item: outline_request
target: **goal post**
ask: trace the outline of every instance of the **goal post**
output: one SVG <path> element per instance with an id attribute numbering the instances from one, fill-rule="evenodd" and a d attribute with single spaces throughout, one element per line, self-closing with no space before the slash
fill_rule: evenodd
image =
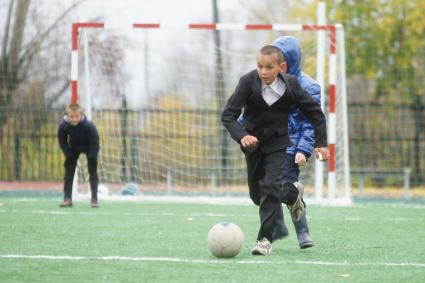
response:
<path id="1" fill-rule="evenodd" d="M 115 28 L 103 23 L 74 23 L 72 30 L 71 81 L 71 102 L 79 102 L 91 115 L 98 128 L 101 140 L 99 163 L 100 182 L 108 187 L 111 192 L 119 194 L 125 184 L 135 183 L 142 194 L 247 196 L 246 171 L 243 157 L 237 146 L 223 130 L 219 120 L 221 110 L 226 98 L 232 93 L 240 76 L 256 67 L 255 58 L 260 47 L 283 35 L 293 35 L 300 41 L 302 54 L 302 70 L 314 78 L 321 69 L 326 76 L 326 84 L 322 85 L 325 113 L 327 118 L 330 158 L 323 173 L 327 178 L 315 175 L 314 156 L 301 171 L 300 181 L 306 184 L 306 197 L 321 203 L 351 203 L 345 73 L 344 34 L 342 25 L 260 24 L 211 23 L 198 23 L 168 26 L 158 23 L 136 23 L 123 27 Z M 317 36 L 319 31 L 326 33 L 324 53 L 318 55 Z M 315 191 L 315 183 L 326 179 L 323 193 Z M 320 55 L 328 59 L 322 64 L 318 63 Z M 214 33 L 220 37 L 219 46 L 214 38 Z M 79 176 L 80 183 L 88 178 Z M 221 68 L 217 68 L 217 62 L 221 62 Z"/>

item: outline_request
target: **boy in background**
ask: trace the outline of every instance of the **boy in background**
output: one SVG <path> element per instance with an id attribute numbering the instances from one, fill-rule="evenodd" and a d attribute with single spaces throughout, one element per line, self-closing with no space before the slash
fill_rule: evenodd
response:
<path id="1" fill-rule="evenodd" d="M 62 151 L 66 159 L 64 165 L 65 169 L 64 184 L 64 201 L 60 205 L 60 207 L 72 207 L 72 185 L 79 155 L 82 153 L 86 154 L 88 165 L 89 178 L 91 193 L 91 208 L 98 208 L 97 192 L 99 180 L 97 170 L 97 159 L 100 147 L 99 144 L 99 137 L 98 132 L 94 123 L 88 120 L 85 116 L 79 104 L 72 104 L 67 107 L 65 116 L 59 126 L 58 133 L 58 140 Z"/>

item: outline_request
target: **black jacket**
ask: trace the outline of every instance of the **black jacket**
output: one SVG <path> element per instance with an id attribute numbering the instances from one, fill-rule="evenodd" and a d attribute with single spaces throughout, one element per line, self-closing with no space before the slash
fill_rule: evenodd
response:
<path id="1" fill-rule="evenodd" d="M 302 89 L 294 76 L 286 74 L 283 75 L 279 74 L 285 83 L 286 87 L 285 93 L 275 103 L 270 106 L 263 99 L 261 93 L 261 81 L 256 70 L 254 70 L 241 77 L 237 87 L 224 108 L 221 117 L 221 121 L 235 141 L 240 142 L 240 139 L 249 134 L 257 137 L 259 141 L 259 146 L 263 152 L 268 153 L 291 146 L 292 144 L 288 136 L 288 114 L 292 105 L 296 105 L 310 121 L 314 128 L 315 132 L 315 147 L 327 147 L 326 122 L 325 117 L 318 103 L 307 93 Z M 243 108 L 244 125 L 242 126 L 236 121 Z"/>
<path id="2" fill-rule="evenodd" d="M 99 143 L 99 137 L 98 132 L 95 125 L 84 116 L 81 122 L 77 125 L 73 126 L 67 121 L 67 117 L 65 116 L 59 126 L 58 133 L 58 138 L 61 149 L 65 156 L 68 157 L 81 153 L 86 153 L 88 158 L 96 158 L 98 154 L 100 148 Z"/>

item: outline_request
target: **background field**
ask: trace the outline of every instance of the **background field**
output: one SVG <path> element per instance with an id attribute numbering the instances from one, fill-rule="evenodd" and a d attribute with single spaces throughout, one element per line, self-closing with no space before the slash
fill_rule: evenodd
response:
<path id="1" fill-rule="evenodd" d="M 59 209 L 57 198 L 18 198 L 3 196 L 0 202 L 0 282 L 191 282 L 286 282 L 290 281 L 305 282 L 422 282 L 425 277 L 424 231 L 425 204 L 379 203 L 358 203 L 351 207 L 332 207 L 310 206 L 308 212 L 312 237 L 317 245 L 313 249 L 299 250 L 292 224 L 290 224 L 290 237 L 274 244 L 272 256 L 267 257 L 254 257 L 250 253 L 258 227 L 257 207 L 249 205 L 182 204 L 135 202 L 101 202 L 101 208 L 94 210 L 85 202 L 79 202 L 69 209 Z M 208 251 L 206 242 L 207 232 L 212 225 L 220 221 L 230 221 L 238 224 L 244 232 L 246 239 L 242 252 L 233 259 L 216 259 Z"/>

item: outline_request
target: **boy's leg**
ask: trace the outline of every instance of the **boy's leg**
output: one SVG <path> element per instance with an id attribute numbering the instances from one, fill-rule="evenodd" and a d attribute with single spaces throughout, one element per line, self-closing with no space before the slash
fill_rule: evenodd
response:
<path id="1" fill-rule="evenodd" d="M 300 248 L 303 249 L 309 248 L 314 246 L 314 243 L 311 238 L 310 238 L 308 225 L 306 216 L 306 212 L 304 210 L 304 213 L 302 217 L 299 221 L 293 221 L 295 229 L 297 234 L 297 238 L 299 243 Z"/>
<path id="2" fill-rule="evenodd" d="M 288 182 L 294 183 L 298 181 L 299 175 L 300 172 L 299 167 L 295 162 L 295 155 L 290 154 L 286 154 L 284 165 L 283 180 L 283 181 Z"/>
<path id="3" fill-rule="evenodd" d="M 299 174 L 300 172 L 299 167 L 295 162 L 295 155 L 290 154 L 286 154 L 284 166 L 283 181 L 284 187 L 290 187 L 294 188 L 294 186 L 299 190 L 304 188 L 299 188 L 295 186 L 298 181 Z M 298 216 L 295 213 L 291 213 L 291 217 L 293 220 Z M 287 203 L 288 206 L 291 203 Z"/>
<path id="4" fill-rule="evenodd" d="M 72 191 L 73 181 L 77 164 L 78 156 L 80 155 L 76 154 L 68 157 L 66 157 L 64 164 L 65 171 L 64 180 L 64 203 L 60 206 L 68 206 L 72 205 Z"/>
<path id="5" fill-rule="evenodd" d="M 260 205 L 259 209 L 260 221 L 261 222 L 259 231 L 258 233 L 256 245 L 253 247 L 252 252 L 253 255 L 262 255 L 266 256 L 271 254 L 272 250 L 272 244 L 273 238 L 272 233 L 275 226 L 276 219 L 276 215 L 278 212 L 278 208 L 282 206 L 279 200 L 267 194 L 263 194 L 261 197 Z"/>
<path id="6" fill-rule="evenodd" d="M 247 171 L 249 191 L 251 200 L 257 205 L 260 205 L 260 200 L 261 198 L 260 193 L 259 180 L 264 176 L 264 170 L 262 162 L 263 160 L 263 155 L 260 149 L 252 152 L 245 152 L 245 154 L 247 165 Z M 285 237 L 289 234 L 287 228 L 284 224 L 282 207 L 280 206 L 276 216 L 276 224 L 273 230 L 272 236 L 273 240 L 281 239 Z M 258 234 L 259 239 L 263 239 L 263 235 Z"/>
<path id="7" fill-rule="evenodd" d="M 247 177 L 249 190 L 249 194 L 251 199 L 256 205 L 260 205 L 260 197 L 261 199 L 260 192 L 259 181 L 264 174 L 264 170 L 262 162 L 263 160 L 263 156 L 261 150 L 257 150 L 250 152 L 244 151 L 247 167 Z"/>
<path id="8" fill-rule="evenodd" d="M 282 181 L 295 182 L 298 180 L 299 170 L 298 166 L 295 163 L 295 155 L 286 154 L 285 158 L 283 174 Z M 276 216 L 276 223 L 274 228 L 272 238 L 273 236 L 273 241 L 278 240 L 284 238 L 288 236 L 289 232 L 284 222 L 284 217 L 281 205 L 278 212 Z"/>
<path id="9" fill-rule="evenodd" d="M 279 205 L 276 214 L 275 226 L 274 226 L 272 234 L 272 239 L 274 243 L 277 240 L 283 239 L 289 235 L 289 232 L 287 227 L 284 222 L 284 217 L 282 207 L 282 205 Z"/>
<path id="10" fill-rule="evenodd" d="M 88 164 L 89 178 L 91 193 L 91 197 L 92 207 L 94 203 L 97 205 L 97 198 L 98 186 L 99 180 L 97 170 L 97 158 L 89 158 L 87 157 Z"/>
<path id="11" fill-rule="evenodd" d="M 260 186 L 261 199 L 259 212 L 261 221 L 261 227 L 257 239 L 259 240 L 265 237 L 271 242 L 273 239 L 272 235 L 274 227 L 276 226 L 276 219 L 278 219 L 282 212 L 281 207 L 282 198 L 286 201 L 295 200 L 298 192 L 286 191 L 282 191 L 282 182 L 284 159 L 286 154 L 284 148 L 282 150 L 268 154 L 264 154 L 263 161 L 264 175 L 259 182 Z"/>
<path id="12" fill-rule="evenodd" d="M 306 212 L 304 209 L 304 213 L 300 220 L 296 221 L 295 222 L 291 214 L 291 216 L 296 232 L 300 248 L 303 249 L 308 248 L 314 246 L 314 244 L 310 237 L 308 225 L 306 217 Z M 284 175 L 284 181 L 293 183 L 297 186 L 302 186 L 302 184 L 298 182 L 299 174 L 300 173 L 299 166 L 295 162 L 295 155 L 291 155 L 287 154 L 285 162 Z M 303 203 L 305 207 L 305 203 L 303 202 Z"/>
<path id="13" fill-rule="evenodd" d="M 279 211 L 279 207 L 281 207 L 281 202 L 276 198 L 272 196 L 268 195 L 264 195 L 261 200 L 259 209 L 259 213 L 261 224 L 257 237 L 257 240 L 262 240 L 260 239 L 267 238 L 271 242 L 273 242 L 273 232 L 276 226 L 276 219 L 278 215 Z"/>

